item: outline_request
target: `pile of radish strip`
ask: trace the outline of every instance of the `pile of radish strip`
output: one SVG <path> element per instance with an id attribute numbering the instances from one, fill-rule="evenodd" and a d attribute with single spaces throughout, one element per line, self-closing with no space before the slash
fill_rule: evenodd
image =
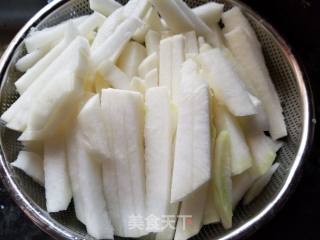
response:
<path id="1" fill-rule="evenodd" d="M 196 235 L 203 225 L 220 223 L 227 229 L 232 227 L 233 211 L 242 199 L 244 204 L 249 204 L 260 194 L 280 165 L 274 162 L 283 142 L 278 141 L 287 134 L 280 101 L 267 69 L 259 41 L 248 21 L 237 6 L 223 13 L 223 5 L 213 2 L 191 9 L 181 0 L 132 0 L 123 6 L 113 0 L 89 0 L 93 14 L 69 20 L 58 25 L 41 30 L 33 30 L 25 40 L 27 54 L 17 61 L 16 68 L 25 73 L 14 83 L 20 96 L 1 116 L 7 127 L 22 133 L 19 139 L 25 147 L 11 165 L 22 170 L 35 181 L 45 187 L 47 212 L 65 211 L 73 198 L 76 216 L 86 227 L 89 234 L 98 239 L 121 237 L 141 237 L 150 233 L 156 233 L 155 238 L 159 240 L 171 239 L 184 240 Z M 219 21 L 223 22 L 224 27 L 220 28 Z M 191 217 L 192 221 L 187 221 L 185 216 Z"/>

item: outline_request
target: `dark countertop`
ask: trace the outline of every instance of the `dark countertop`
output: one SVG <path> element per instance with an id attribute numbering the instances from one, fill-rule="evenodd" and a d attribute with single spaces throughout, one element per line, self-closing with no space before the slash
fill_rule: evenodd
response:
<path id="1" fill-rule="evenodd" d="M 315 99 L 315 106 L 318 106 L 320 85 L 319 86 L 320 76 L 320 0 L 243 0 L 250 6 L 270 23 L 271 23 L 286 40 L 292 48 L 292 50 L 299 60 L 307 75 L 310 80 Z M 286 239 L 295 240 L 316 240 L 320 239 L 320 225 L 319 227 L 320 207 L 320 148 L 313 147 L 309 158 L 305 161 L 301 180 L 298 185 L 296 190 L 286 204 L 274 218 L 248 239 L 253 240 L 271 240 L 269 239 L 278 240 Z M 9 197 L 6 191 L 0 183 L 0 239 L 13 240 L 17 239 L 32 240 L 40 240 L 52 239 L 37 228 L 22 212 Z M 7 0 L 1 0 L 0 4 L 0 34 L 5 28 L 2 18 L 1 11 L 9 8 L 10 10 L 15 7 Z M 21 10 L 24 17 L 17 26 L 17 30 L 30 15 L 36 11 L 37 7 L 34 7 L 26 13 L 27 9 Z M 37 2 L 37 6 L 41 6 L 46 2 L 41 0 L 24 0 L 24 5 L 28 6 L 27 2 Z M 315 138 L 315 146 L 320 144 L 320 138 L 319 129 L 316 129 Z M 317 120 L 320 112 L 320 108 L 316 108 Z"/>

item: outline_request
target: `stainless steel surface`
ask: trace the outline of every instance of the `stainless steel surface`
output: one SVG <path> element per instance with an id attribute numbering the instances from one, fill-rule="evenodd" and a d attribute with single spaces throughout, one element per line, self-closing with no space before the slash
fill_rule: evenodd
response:
<path id="1" fill-rule="evenodd" d="M 245 207 L 239 207 L 235 212 L 233 229 L 226 231 L 219 225 L 205 226 L 196 238 L 201 239 L 237 239 L 255 230 L 278 210 L 288 197 L 293 188 L 298 177 L 302 161 L 305 157 L 313 134 L 311 99 L 311 95 L 308 91 L 299 67 L 289 48 L 277 33 L 273 30 L 271 26 L 245 6 L 233 0 L 225 0 L 226 6 L 236 5 L 240 6 L 251 22 L 257 33 L 262 45 L 269 70 L 282 102 L 289 134 L 285 141 L 285 145 L 280 151 L 277 159 L 282 165 L 262 194 L 251 204 Z M 86 233 L 84 226 L 77 221 L 74 214 L 73 207 L 69 208 L 67 212 L 49 215 L 45 210 L 44 190 L 36 184 L 22 172 L 12 168 L 9 164 L 14 160 L 21 146 L 17 140 L 18 134 L 1 126 L 1 134 L 0 141 L 1 147 L 0 172 L 4 183 L 21 209 L 39 226 L 55 238 L 76 239 L 82 238 L 91 239 Z M 23 39 L 32 27 L 42 28 L 56 24 L 69 18 L 89 13 L 87 0 L 58 0 L 51 3 L 43 9 L 28 22 L 16 36 L 4 54 L 0 62 L 0 79 L 2 80 L 0 94 L 1 113 L 12 104 L 18 96 L 15 91 L 14 82 L 20 74 L 14 69 L 14 64 L 18 57 L 24 54 Z M 207 1 L 192 1 L 187 2 L 192 6 L 201 4 Z"/>

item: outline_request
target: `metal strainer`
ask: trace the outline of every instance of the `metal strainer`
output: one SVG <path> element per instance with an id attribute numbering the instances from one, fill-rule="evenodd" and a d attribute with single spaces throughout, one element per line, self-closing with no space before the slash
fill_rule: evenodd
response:
<path id="1" fill-rule="evenodd" d="M 234 214 L 232 229 L 225 231 L 221 225 L 210 225 L 204 227 L 194 239 L 238 239 L 260 227 L 263 222 L 273 216 L 287 198 L 296 182 L 301 164 L 311 143 L 313 134 L 311 93 L 307 88 L 299 67 L 289 48 L 270 25 L 241 3 L 231 0 L 225 0 L 226 8 L 235 5 L 239 6 L 250 20 L 262 44 L 267 65 L 281 100 L 288 130 L 288 136 L 285 140 L 285 144 L 278 154 L 277 161 L 281 163 L 280 168 L 273 177 L 270 183 L 259 197 L 248 206 L 237 208 Z M 22 172 L 11 167 L 9 163 L 15 160 L 22 145 L 17 141 L 18 133 L 2 127 L 0 141 L 1 146 L 0 167 L 3 182 L 20 208 L 43 230 L 56 238 L 73 239 L 92 239 L 86 232 L 85 228 L 75 217 L 73 206 L 63 213 L 50 214 L 46 213 L 44 189 L 35 183 Z M 22 74 L 15 70 L 15 61 L 25 53 L 25 49 L 23 45 L 23 40 L 33 26 L 40 29 L 57 24 L 70 18 L 90 13 L 87 0 L 56 0 L 45 7 L 26 24 L 13 40 L 4 54 L 0 63 L 0 77 L 1 83 L 0 108 L 2 114 L 18 97 L 13 83 Z M 206 0 L 187 0 L 188 4 L 193 7 L 204 3 Z"/>

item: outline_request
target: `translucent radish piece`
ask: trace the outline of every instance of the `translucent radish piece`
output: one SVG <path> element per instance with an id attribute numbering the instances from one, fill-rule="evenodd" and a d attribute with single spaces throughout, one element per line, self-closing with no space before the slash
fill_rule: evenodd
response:
<path id="1" fill-rule="evenodd" d="M 43 96 L 43 89 L 51 82 L 47 79 L 53 79 L 57 74 L 61 69 L 72 72 L 76 69 L 80 71 L 83 70 L 82 74 L 87 70 L 88 64 L 86 64 L 80 68 L 79 67 L 82 59 L 87 51 L 88 54 L 88 44 L 87 40 L 81 37 L 78 37 L 62 52 L 50 65 L 44 72 L 42 72 L 38 78 L 34 80 L 33 84 L 19 97 L 1 117 L 3 120 L 8 121 L 7 126 L 12 129 L 19 131 L 23 131 L 27 127 L 27 123 L 29 120 L 29 115 L 36 98 L 41 93 Z M 74 59 L 74 61 L 70 62 L 70 59 Z M 84 73 L 82 77 L 86 77 Z"/>
<path id="2" fill-rule="evenodd" d="M 196 190 L 210 179 L 211 159 L 210 113 L 209 100 L 209 89 L 207 83 L 199 76 L 197 64 L 190 59 L 182 65 L 182 77 L 180 85 L 180 94 L 178 100 L 178 118 L 176 138 L 174 158 L 174 162 L 171 195 L 171 202 L 176 202 L 183 199 Z"/>
<path id="3" fill-rule="evenodd" d="M 18 70 L 21 72 L 25 72 L 33 66 L 47 53 L 47 49 L 38 49 L 34 51 L 30 53 L 29 53 L 18 60 L 15 65 L 17 70 Z"/>
<path id="4" fill-rule="evenodd" d="M 110 221 L 106 206 L 106 201 L 103 192 L 103 186 L 101 166 L 97 160 L 91 158 L 81 140 L 81 136 L 76 122 L 72 130 L 68 135 L 67 144 L 67 151 L 68 163 L 74 202 L 75 206 L 75 211 L 78 219 L 85 224 L 88 233 L 92 236 L 98 239 L 113 239 L 113 228 Z"/>
<path id="5" fill-rule="evenodd" d="M 20 151 L 17 158 L 14 162 L 11 163 L 11 165 L 21 170 L 27 174 L 29 176 L 36 182 L 43 186 L 44 184 L 43 160 L 39 155 L 32 152 L 24 151 Z"/>
<path id="6" fill-rule="evenodd" d="M 124 8 L 122 7 L 113 12 L 108 18 L 106 18 L 101 27 L 98 29 L 97 34 L 95 38 L 92 43 L 91 49 L 94 51 L 97 47 L 101 46 L 106 39 L 110 37 L 113 32 L 114 32 L 118 25 L 122 23 L 125 18 L 124 12 Z"/>
<path id="7" fill-rule="evenodd" d="M 19 92 L 21 96 L 26 90 L 49 66 L 67 47 L 74 39 L 77 35 L 79 35 L 78 31 L 75 25 L 71 23 L 70 23 L 66 25 L 66 29 L 64 39 L 57 45 L 53 48 L 31 68 L 15 82 L 15 86 L 16 86 L 18 92 Z"/>
<path id="8" fill-rule="evenodd" d="M 215 204 L 213 194 L 214 194 L 213 191 L 212 181 L 208 184 L 207 195 L 203 216 L 203 220 L 202 222 L 204 225 L 216 223 L 220 222 L 220 220 Z"/>
<path id="9" fill-rule="evenodd" d="M 147 54 L 146 49 L 144 46 L 136 42 L 132 41 L 128 42 L 130 43 L 127 43 L 120 55 L 117 61 L 117 66 L 130 78 L 131 78 L 138 75 L 138 67 L 142 61 L 146 58 Z"/>
<path id="10" fill-rule="evenodd" d="M 93 66 L 98 67 L 106 58 L 112 61 L 116 61 L 122 50 L 130 39 L 134 33 L 142 24 L 140 20 L 136 18 L 129 17 L 120 24 L 109 38 L 106 39 L 100 46 L 93 50 L 92 54 L 92 58 Z"/>
<path id="11" fill-rule="evenodd" d="M 130 82 L 130 78 L 120 69 L 109 60 L 105 60 L 99 67 L 97 71 L 98 75 L 105 81 L 110 84 L 114 88 L 127 90 L 131 89 Z"/>
<path id="12" fill-rule="evenodd" d="M 144 107 L 143 96 L 139 93 L 131 91 L 112 89 L 102 90 L 101 97 L 101 106 L 104 113 L 104 123 L 107 128 L 106 135 L 110 144 L 111 154 L 109 161 L 104 162 L 103 173 L 105 195 L 107 202 L 111 220 L 115 228 L 115 234 L 122 237 L 139 237 L 148 233 L 144 230 L 130 227 L 129 221 L 131 216 L 141 216 L 144 220 L 145 212 L 145 183 L 144 150 L 143 138 L 144 118 Z"/>
<path id="13" fill-rule="evenodd" d="M 81 135 L 85 146 L 89 154 L 98 159 L 105 161 L 110 158 L 111 154 L 110 153 L 110 148 L 107 139 L 105 135 L 106 128 L 103 121 L 103 114 L 100 105 L 100 98 L 98 94 L 96 94 L 88 100 L 86 104 L 82 108 L 77 118 L 78 124 L 81 131 Z"/>
<path id="14" fill-rule="evenodd" d="M 159 49 L 160 41 L 161 37 L 159 33 L 152 30 L 149 30 L 146 35 L 145 38 L 145 43 L 147 51 L 147 54 L 150 55 L 154 53 L 159 51 Z"/>
<path id="15" fill-rule="evenodd" d="M 136 91 L 142 94 L 145 94 L 146 89 L 145 85 L 145 81 L 144 80 L 140 78 L 135 76 L 136 77 L 133 77 L 130 83 L 132 90 Z"/>
<path id="16" fill-rule="evenodd" d="M 252 202 L 262 191 L 267 185 L 270 181 L 273 175 L 276 171 L 278 168 L 280 164 L 278 163 L 273 164 L 266 173 L 254 182 L 254 183 L 250 188 L 246 194 L 244 198 L 243 203 L 246 205 Z"/>
<path id="17" fill-rule="evenodd" d="M 184 200 L 183 200 L 179 214 L 179 217 L 175 234 L 174 240 L 186 240 L 198 234 L 202 226 L 202 221 L 204 213 L 207 196 L 208 184 L 206 184 L 193 193 Z"/>
<path id="18" fill-rule="evenodd" d="M 287 132 L 283 114 L 282 113 L 282 109 L 278 95 L 273 84 L 264 60 L 261 48 L 258 48 L 252 44 L 252 40 L 242 28 L 237 28 L 225 35 L 228 46 L 236 59 L 246 72 L 247 76 L 245 80 L 248 87 L 254 91 L 253 93 L 262 103 L 264 109 L 268 116 L 269 127 L 271 136 L 274 140 L 286 136 Z"/>
<path id="19" fill-rule="evenodd" d="M 102 25 L 106 18 L 101 14 L 97 12 L 95 12 L 90 15 L 89 15 L 87 19 L 86 19 L 81 23 L 78 26 L 79 33 L 83 36 L 86 37 L 93 31 L 100 27 Z"/>
<path id="20" fill-rule="evenodd" d="M 114 11 L 122 6 L 121 4 L 114 0 L 91 0 L 89 1 L 90 9 L 92 9 L 94 11 L 98 12 L 102 14 L 107 17 L 107 16 L 111 15 Z"/>
<path id="21" fill-rule="evenodd" d="M 197 34 L 193 31 L 191 31 L 184 34 L 185 40 L 185 57 L 187 58 L 191 58 L 195 56 L 199 53 L 198 42 L 196 35 Z"/>
<path id="22" fill-rule="evenodd" d="M 199 52 L 202 53 L 206 52 L 212 49 L 212 48 L 209 44 L 205 43 L 200 47 Z"/>
<path id="23" fill-rule="evenodd" d="M 266 173 L 273 163 L 276 157 L 276 152 L 272 143 L 270 143 L 270 139 L 268 139 L 267 135 L 266 137 L 262 131 L 247 132 L 247 140 L 251 150 L 253 158 L 253 165 L 251 171 L 251 172 L 254 177 L 258 177 L 261 176 Z"/>
<path id="24" fill-rule="evenodd" d="M 232 227 L 232 192 L 231 169 L 231 165 L 230 142 L 230 137 L 227 131 L 223 131 L 218 134 L 216 142 L 212 168 L 213 184 L 213 191 L 214 201 L 216 205 L 219 216 L 223 225 L 226 230 Z"/>
<path id="25" fill-rule="evenodd" d="M 251 95 L 249 95 L 252 102 L 255 106 L 257 110 L 257 114 L 256 114 L 252 116 L 248 117 L 254 126 L 264 131 L 268 131 L 269 129 L 268 117 L 262 105 L 262 102 L 256 97 L 250 94 Z"/>
<path id="26" fill-rule="evenodd" d="M 140 64 L 138 68 L 138 73 L 140 77 L 145 78 L 146 74 L 152 70 L 152 69 L 157 68 L 158 68 L 158 55 L 155 51 L 154 53 L 145 58 Z"/>
<path id="27" fill-rule="evenodd" d="M 236 71 L 230 62 L 226 58 L 221 50 L 216 48 L 200 54 L 198 59 L 203 69 L 208 82 L 214 93 L 218 101 L 226 105 L 231 113 L 236 116 L 244 116 L 256 114 L 256 109 L 251 101 L 248 93 L 243 82 L 239 77 Z"/>
<path id="28" fill-rule="evenodd" d="M 181 32 L 185 32 L 193 30 L 197 32 L 198 35 L 205 37 L 210 44 L 217 47 L 222 46 L 222 41 L 219 37 L 219 35 L 215 34 L 204 22 L 201 18 L 200 18 L 181 0 L 152 0 L 153 4 L 158 11 L 165 20 L 169 27 L 169 28 L 178 33 Z"/>
<path id="29" fill-rule="evenodd" d="M 212 26 L 220 21 L 223 11 L 224 5 L 219 3 L 213 2 L 208 2 L 192 9 L 193 12 L 206 23 L 209 27 Z"/>
<path id="30" fill-rule="evenodd" d="M 255 180 L 256 178 L 251 175 L 250 170 L 247 170 L 241 174 L 233 176 L 232 179 L 232 207 L 234 210 L 243 197 Z"/>
<path id="31" fill-rule="evenodd" d="M 222 20 L 224 24 L 223 33 L 227 33 L 233 30 L 238 27 L 239 27 L 243 28 L 246 33 L 247 33 L 254 45 L 259 46 L 260 46 L 260 44 L 255 32 L 246 17 L 242 14 L 241 10 L 237 7 L 233 7 L 233 8 L 227 11 L 222 14 Z"/>
<path id="32" fill-rule="evenodd" d="M 112 86 L 109 83 L 100 77 L 96 76 L 94 83 L 94 87 L 95 93 L 101 93 L 99 92 L 103 89 L 109 88 Z"/>
<path id="33" fill-rule="evenodd" d="M 76 27 L 88 18 L 87 16 L 83 16 L 74 19 L 68 20 L 55 26 L 43 29 L 44 30 L 36 31 L 32 32 L 25 40 L 24 42 L 28 52 L 30 53 L 38 49 L 50 49 L 56 45 L 63 37 L 66 31 L 67 25 L 74 24 Z"/>
<path id="34" fill-rule="evenodd" d="M 49 138 L 44 141 L 44 168 L 45 186 L 46 204 L 48 212 L 57 212 L 62 211 L 67 209 L 72 197 L 71 185 L 67 168 L 67 158 L 65 146 L 65 141 L 64 136 L 57 136 L 53 138 Z"/>
<path id="35" fill-rule="evenodd" d="M 227 131 L 230 137 L 231 164 L 232 175 L 236 175 L 240 174 L 252 166 L 253 160 L 244 134 L 240 126 L 237 121 L 237 119 L 232 116 L 224 107 L 215 102 L 214 107 L 214 111 L 215 125 L 218 132 L 225 130 Z"/>
<path id="36" fill-rule="evenodd" d="M 200 36 L 199 35 L 198 40 L 199 47 L 203 46 L 206 42 L 204 38 L 205 37 Z"/>
<path id="37" fill-rule="evenodd" d="M 160 219 L 165 215 L 169 214 L 171 183 L 171 176 L 173 164 L 173 145 L 175 130 L 175 125 L 171 108 L 170 99 L 167 89 L 164 87 L 155 87 L 147 90 L 145 98 L 145 113 L 145 127 L 144 131 L 145 141 L 146 178 L 146 196 L 147 216 L 153 215 Z M 162 230 L 161 222 L 159 222 L 159 226 L 155 226 L 154 232 L 158 232 Z M 158 183 L 161 179 L 161 184 Z"/>
<path id="38" fill-rule="evenodd" d="M 159 78 L 158 74 L 158 70 L 156 68 L 152 70 L 146 74 L 144 80 L 145 78 L 145 84 L 147 89 L 149 88 L 158 86 Z"/>

